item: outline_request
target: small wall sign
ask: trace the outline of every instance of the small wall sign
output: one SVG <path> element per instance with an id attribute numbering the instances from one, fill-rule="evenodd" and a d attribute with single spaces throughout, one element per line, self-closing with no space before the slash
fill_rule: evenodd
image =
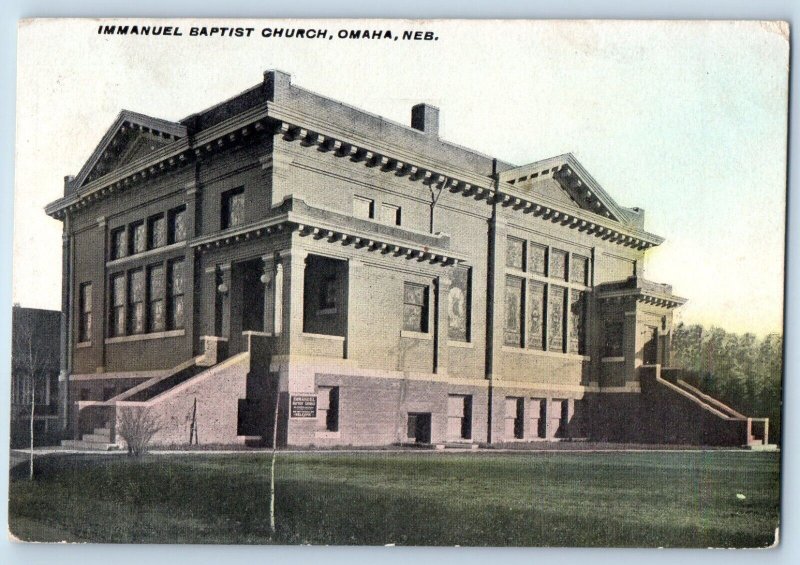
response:
<path id="1" fill-rule="evenodd" d="M 290 416 L 293 418 L 316 418 L 317 414 L 317 399 L 316 395 L 293 395 L 291 398 L 291 407 Z"/>

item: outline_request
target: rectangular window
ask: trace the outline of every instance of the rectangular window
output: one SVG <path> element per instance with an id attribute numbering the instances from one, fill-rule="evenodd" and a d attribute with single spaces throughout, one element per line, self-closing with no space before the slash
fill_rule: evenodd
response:
<path id="1" fill-rule="evenodd" d="M 605 324 L 604 334 L 603 357 L 619 357 L 623 356 L 623 322 L 612 321 Z"/>
<path id="2" fill-rule="evenodd" d="M 243 225 L 245 220 L 245 209 L 244 188 L 240 187 L 224 192 L 222 196 L 221 223 L 221 229 L 227 229 Z"/>
<path id="3" fill-rule="evenodd" d="M 92 283 L 84 283 L 80 285 L 80 292 L 79 296 L 80 306 L 79 333 L 79 342 L 90 342 L 92 333 Z"/>
<path id="4" fill-rule="evenodd" d="M 505 303 L 505 321 L 504 344 L 515 347 L 522 347 L 522 331 L 523 309 L 523 281 L 520 277 L 506 276 Z"/>
<path id="5" fill-rule="evenodd" d="M 548 351 L 564 352 L 565 305 L 566 303 L 566 288 L 550 285 L 548 291 L 548 324 L 547 328 L 548 344 Z"/>
<path id="6" fill-rule="evenodd" d="M 337 305 L 336 302 L 336 298 L 338 287 L 336 276 L 327 276 L 322 282 L 319 289 L 319 301 L 318 310 L 322 311 L 325 310 L 329 311 L 335 309 Z"/>
<path id="7" fill-rule="evenodd" d="M 147 318 L 148 332 L 160 332 L 165 330 L 165 320 L 164 269 L 163 265 L 155 265 L 148 268 L 148 301 Z"/>
<path id="8" fill-rule="evenodd" d="M 121 336 L 125 335 L 125 309 L 126 303 L 125 278 L 123 273 L 119 273 L 111 276 L 110 289 L 111 302 L 109 332 L 111 336 Z"/>
<path id="9" fill-rule="evenodd" d="M 330 432 L 337 432 L 339 428 L 339 387 L 323 386 L 318 387 L 317 416 L 318 428 Z"/>
<path id="10" fill-rule="evenodd" d="M 148 223 L 148 249 L 154 249 L 165 246 L 167 241 L 166 219 L 163 214 L 162 214 L 149 218 Z"/>
<path id="11" fill-rule="evenodd" d="M 586 330 L 586 319 L 585 292 L 581 291 L 573 290 L 571 292 L 569 351 L 572 353 L 585 354 Z"/>
<path id="12" fill-rule="evenodd" d="M 428 286 L 405 282 L 404 287 L 403 328 L 406 331 L 428 333 L 428 309 L 429 300 Z"/>
<path id="13" fill-rule="evenodd" d="M 184 259 L 177 259 L 169 262 L 168 267 L 167 299 L 168 301 L 167 309 L 168 329 L 180 329 L 184 327 L 184 306 L 185 284 Z"/>
<path id="14" fill-rule="evenodd" d="M 524 439 L 524 398 L 518 397 L 505 397 L 505 439 Z"/>
<path id="15" fill-rule="evenodd" d="M 584 285 L 588 285 L 589 259 L 579 255 L 571 255 L 570 275 L 570 279 L 572 282 Z"/>
<path id="16" fill-rule="evenodd" d="M 111 233 L 111 259 L 120 259 L 128 255 L 127 232 L 125 227 L 115 229 Z"/>
<path id="17" fill-rule="evenodd" d="M 553 249 L 550 255 L 550 265 L 549 276 L 561 280 L 566 280 L 567 253 L 561 250 Z"/>
<path id="18" fill-rule="evenodd" d="M 146 250 L 146 231 L 144 223 L 140 221 L 130 225 L 130 235 L 129 240 L 130 246 L 129 250 L 131 255 L 143 252 Z"/>
<path id="19" fill-rule="evenodd" d="M 525 241 L 514 237 L 507 237 L 506 256 L 506 267 L 524 271 L 525 253 Z"/>
<path id="20" fill-rule="evenodd" d="M 390 225 L 401 226 L 401 207 L 388 204 L 381 204 L 381 222 Z"/>
<path id="21" fill-rule="evenodd" d="M 374 219 L 375 215 L 374 200 L 358 196 L 354 196 L 353 205 L 353 216 L 357 218 L 366 219 Z"/>
<path id="22" fill-rule="evenodd" d="M 168 241 L 170 244 L 186 240 L 187 239 L 186 208 L 183 206 L 172 210 L 168 214 Z"/>
<path id="23" fill-rule="evenodd" d="M 547 276 L 547 247 L 539 244 L 529 244 L 529 250 L 530 262 L 529 264 L 530 272 L 543 276 Z"/>
<path id="24" fill-rule="evenodd" d="M 448 294 L 448 339 L 453 341 L 470 342 L 471 314 L 471 268 L 457 266 L 453 268 L 451 284 Z"/>
<path id="25" fill-rule="evenodd" d="M 471 439 L 472 405 L 472 395 L 465 395 L 452 394 L 448 396 L 448 422 L 447 433 L 448 439 L 454 440 L 465 439 Z"/>
<path id="26" fill-rule="evenodd" d="M 130 334 L 140 334 L 145 332 L 145 310 L 144 306 L 145 294 L 145 288 L 144 273 L 142 269 L 137 269 L 128 273 L 128 311 L 127 315 L 128 321 L 128 330 Z"/>
<path id="27" fill-rule="evenodd" d="M 528 307 L 527 314 L 528 322 L 527 347 L 536 350 L 544 350 L 544 333 L 546 305 L 545 300 L 545 284 L 534 281 L 528 281 Z"/>

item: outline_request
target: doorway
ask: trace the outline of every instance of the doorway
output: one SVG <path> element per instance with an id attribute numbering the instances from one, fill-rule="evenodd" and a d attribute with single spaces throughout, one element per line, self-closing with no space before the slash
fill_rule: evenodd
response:
<path id="1" fill-rule="evenodd" d="M 643 365 L 653 365 L 658 363 L 658 327 L 647 326 L 645 332 L 645 338 L 646 340 L 643 347 Z"/>
<path id="2" fill-rule="evenodd" d="M 229 337 L 229 353 L 233 354 L 242 351 L 245 346 L 245 341 L 242 337 L 242 331 L 264 331 L 265 286 L 261 281 L 261 276 L 263 272 L 263 263 L 260 258 L 233 264 L 231 273 L 230 306 L 230 321 L 231 333 Z"/>
<path id="3" fill-rule="evenodd" d="M 431 444 L 431 413 L 408 413 L 408 428 L 407 433 L 408 439 L 413 441 L 418 444 Z"/>

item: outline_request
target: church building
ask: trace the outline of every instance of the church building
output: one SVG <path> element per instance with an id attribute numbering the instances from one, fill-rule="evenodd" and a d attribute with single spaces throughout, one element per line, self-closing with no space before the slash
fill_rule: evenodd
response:
<path id="1" fill-rule="evenodd" d="M 61 422 L 68 446 L 106 448 L 124 441 L 117 431 L 132 414 L 143 414 L 158 424 L 154 445 L 271 445 L 275 436 L 280 446 L 503 445 L 540 441 L 598 441 L 748 446 L 767 442 L 767 421 L 746 417 L 687 384 L 669 363 L 673 312 L 685 302 L 669 286 L 644 279 L 644 254 L 664 240 L 646 230 L 644 209 L 619 205 L 570 153 L 519 166 L 451 143 L 439 137 L 439 109 L 424 103 L 412 107 L 409 127 L 297 87 L 286 72 L 266 71 L 260 83 L 230 99 L 176 122 L 123 110 L 78 174 L 65 178 L 63 195 L 45 210 L 63 223 L 62 350 L 59 390 Z"/>

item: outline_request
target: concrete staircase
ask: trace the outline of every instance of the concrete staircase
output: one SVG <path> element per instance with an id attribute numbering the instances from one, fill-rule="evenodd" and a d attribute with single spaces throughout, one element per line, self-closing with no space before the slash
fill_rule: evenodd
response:
<path id="1" fill-rule="evenodd" d="M 111 441 L 111 428 L 95 428 L 91 434 L 84 434 L 80 440 L 62 440 L 61 445 L 66 448 L 72 449 L 89 450 L 106 451 L 118 449 L 117 445 Z"/>

